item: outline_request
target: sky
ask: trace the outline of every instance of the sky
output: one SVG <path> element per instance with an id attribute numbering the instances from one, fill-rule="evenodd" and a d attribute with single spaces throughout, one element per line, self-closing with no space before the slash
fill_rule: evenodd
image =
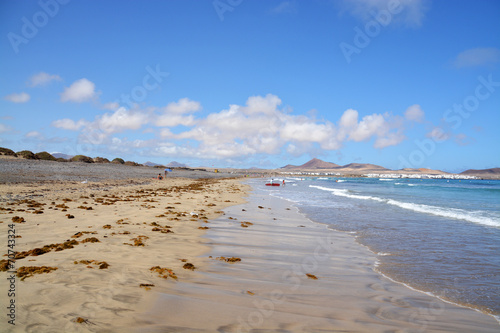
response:
<path id="1" fill-rule="evenodd" d="M 314 157 L 342 165 L 350 163 L 373 163 L 390 169 L 428 168 L 454 172 L 500 166 L 500 0 L 465 1 L 427 0 L 246 0 L 110 1 L 50 0 L 28 1 L 0 0 L 0 146 L 15 150 L 45 151 L 112 159 L 117 157 L 142 163 L 149 161 L 165 164 L 174 161 L 194 166 L 278 168 L 288 164 L 300 165 Z"/>

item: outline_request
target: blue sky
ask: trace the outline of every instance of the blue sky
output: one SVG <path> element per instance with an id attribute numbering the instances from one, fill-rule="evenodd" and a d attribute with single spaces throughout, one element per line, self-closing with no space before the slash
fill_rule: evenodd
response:
<path id="1" fill-rule="evenodd" d="M 0 146 L 18 150 L 44 151 L 163 163 L 175 160 L 192 166 L 253 167 L 271 168 L 304 163 L 314 157 L 343 165 L 351 162 L 376 164 L 393 169 L 407 167 L 439 169 L 456 172 L 500 166 L 500 70 L 500 2 L 495 0 L 467 1 L 424 0 L 282 1 L 219 0 L 201 1 L 82 1 L 54 0 L 24 1 L 2 0 L 0 6 Z"/>

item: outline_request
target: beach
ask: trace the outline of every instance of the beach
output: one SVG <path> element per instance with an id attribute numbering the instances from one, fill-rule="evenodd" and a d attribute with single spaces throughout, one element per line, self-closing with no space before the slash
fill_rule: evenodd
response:
<path id="1" fill-rule="evenodd" d="M 8 253 L 9 245 L 13 244 L 18 257 L 10 271 L 25 272 L 21 276 L 1 271 L 0 290 L 5 296 L 13 290 L 13 295 L 2 298 L 2 306 L 7 315 L 13 313 L 13 319 L 5 315 L 0 323 L 0 330 L 10 332 L 363 332 L 498 332 L 500 326 L 495 319 L 479 312 L 445 302 L 392 281 L 376 271 L 377 258 L 371 251 L 357 243 L 352 235 L 329 229 L 323 224 L 312 222 L 290 202 L 270 195 L 254 184 L 252 188 L 241 179 L 215 178 L 184 178 L 183 174 L 160 181 L 148 178 L 113 179 L 112 174 L 84 183 L 77 169 L 71 176 L 77 180 L 53 180 L 33 182 L 4 183 L 0 186 L 1 204 L 0 227 L 4 236 L 0 241 L 3 252 Z M 15 242 L 8 242 L 9 230 L 15 230 Z M 20 269 L 31 266 L 39 267 L 34 270 Z M 14 311 L 6 309 L 14 303 Z"/>
<path id="2" fill-rule="evenodd" d="M 107 332 L 139 330 L 147 319 L 141 314 L 149 309 L 160 291 L 164 292 L 180 281 L 187 280 L 205 265 L 198 257 L 210 249 L 202 237 L 209 225 L 209 221 L 218 216 L 223 208 L 243 201 L 243 186 L 235 179 L 184 178 L 181 170 L 176 177 L 159 180 L 148 178 L 112 179 L 116 173 L 109 174 L 107 180 L 81 182 L 77 181 L 51 180 L 40 182 L 24 182 L 1 184 L 0 189 L 1 206 L 0 225 L 3 236 L 0 245 L 4 254 L 2 267 L 9 270 L 1 272 L 2 307 L 4 311 L 0 324 L 1 332 Z M 86 177 L 77 171 L 92 168 L 87 165 L 74 165 L 73 180 Z M 12 267 L 5 267 L 9 252 L 11 260 Z M 44 170 L 47 177 L 54 173 Z"/>

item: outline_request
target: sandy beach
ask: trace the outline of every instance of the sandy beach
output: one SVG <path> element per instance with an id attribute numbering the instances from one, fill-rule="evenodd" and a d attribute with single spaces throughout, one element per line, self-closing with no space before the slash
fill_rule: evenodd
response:
<path id="1" fill-rule="evenodd" d="M 193 179 L 175 177 L 160 181 L 147 178 L 101 180 L 88 182 L 57 180 L 41 182 L 1 184 L 0 189 L 1 206 L 0 225 L 3 236 L 0 243 L 3 252 L 17 251 L 14 266 L 1 273 L 2 306 L 5 312 L 0 327 L 5 332 L 356 332 L 498 332 L 500 326 L 493 318 L 475 311 L 449 304 L 391 281 L 375 272 L 376 257 L 348 234 L 336 232 L 307 219 L 289 202 L 268 195 L 257 188 L 252 190 L 240 179 Z"/>
<path id="2" fill-rule="evenodd" d="M 0 227 L 4 236 L 0 242 L 3 254 L 17 252 L 10 268 L 6 267 L 8 256 L 3 257 L 2 267 L 9 270 L 1 273 L 2 306 L 5 310 L 0 326 L 2 332 L 109 332 L 139 330 L 147 320 L 142 314 L 151 307 L 160 292 L 166 292 L 180 281 L 187 280 L 205 267 L 198 257 L 209 250 L 202 236 L 210 225 L 209 220 L 218 216 L 226 206 L 242 202 L 244 186 L 234 179 L 207 179 L 170 178 L 161 181 L 150 179 L 119 179 L 88 183 L 61 181 L 33 183 L 4 184 L 0 186 L 1 208 Z M 16 237 L 7 238 L 10 233 Z"/>

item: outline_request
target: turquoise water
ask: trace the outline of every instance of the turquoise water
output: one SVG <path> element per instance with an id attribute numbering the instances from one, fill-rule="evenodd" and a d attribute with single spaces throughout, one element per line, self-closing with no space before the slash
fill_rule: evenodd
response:
<path id="1" fill-rule="evenodd" d="M 480 180 L 394 179 L 372 178 L 326 178 L 306 179 L 289 178 L 286 186 L 267 190 L 271 194 L 291 201 L 313 221 L 326 224 L 333 229 L 352 233 L 358 242 L 366 246 L 378 256 L 377 269 L 381 273 L 396 281 L 454 303 L 474 308 L 493 315 L 498 319 L 500 314 L 500 181 Z M 263 186 L 264 181 L 255 181 L 255 186 Z"/>

